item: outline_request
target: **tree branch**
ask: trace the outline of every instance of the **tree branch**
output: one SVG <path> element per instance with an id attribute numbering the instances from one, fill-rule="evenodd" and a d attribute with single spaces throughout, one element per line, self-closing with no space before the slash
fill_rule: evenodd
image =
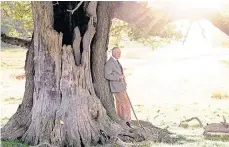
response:
<path id="1" fill-rule="evenodd" d="M 27 48 L 29 49 L 31 41 L 32 40 L 27 40 L 14 37 L 10 37 L 6 35 L 3 33 L 1 33 L 1 41 L 7 44 L 14 45 L 22 47 Z"/>
<path id="2" fill-rule="evenodd" d="M 160 29 L 163 29 L 165 25 L 171 22 L 182 19 L 196 20 L 203 19 L 203 18 L 208 20 L 213 23 L 212 24 L 218 28 L 223 32 L 228 35 L 229 35 L 229 23 L 225 20 L 229 19 L 228 15 L 225 14 L 224 11 L 227 13 L 228 9 L 226 5 L 225 7 L 227 8 L 219 10 L 212 8 L 204 9 L 200 8 L 196 8 L 180 9 L 177 7 L 180 3 L 173 2 L 169 3 L 165 3 L 155 2 L 155 6 L 150 8 L 138 2 L 130 2 L 126 1 L 124 2 L 116 2 L 114 8 L 114 17 L 136 26 L 139 28 L 144 28 L 144 30 L 153 30 L 157 31 L 156 34 L 157 36 L 157 32 L 160 32 Z"/>
<path id="3" fill-rule="evenodd" d="M 81 5 L 84 1 L 80 1 L 76 7 L 77 8 L 75 8 L 72 10 L 67 10 L 67 12 L 71 12 L 73 14 Z"/>
<path id="4" fill-rule="evenodd" d="M 153 13 L 151 13 L 151 9 L 149 8 L 144 7 L 146 6 L 141 5 L 141 3 L 130 1 L 125 1 L 115 4 L 118 6 L 114 7 L 114 18 L 117 18 L 126 22 L 130 24 L 132 24 L 140 28 L 144 28 L 150 24 L 151 24 L 154 19 L 152 17 Z M 155 15 L 156 17 L 156 14 Z"/>
<path id="5" fill-rule="evenodd" d="M 202 35 L 206 40 L 205 31 L 204 29 L 198 20 L 198 24 L 202 31 Z"/>
<path id="6" fill-rule="evenodd" d="M 58 5 L 59 5 L 59 4 L 58 0 L 54 5 L 53 3 L 53 6 Z"/>
<path id="7" fill-rule="evenodd" d="M 199 122 L 200 127 L 203 127 L 203 125 L 199 118 L 197 117 L 192 117 L 192 118 L 184 120 L 183 122 L 182 120 L 180 124 L 185 122 L 189 122 L 195 119 L 196 120 Z"/>
<path id="8" fill-rule="evenodd" d="M 193 22 L 190 23 L 192 24 L 190 24 L 185 36 L 184 40 L 183 41 L 183 46 L 188 36 L 188 34 L 192 26 Z"/>
<path id="9" fill-rule="evenodd" d="M 229 36 L 229 21 L 228 23 L 229 16 L 225 14 L 224 16 L 223 14 L 223 10 L 222 12 L 218 12 L 214 14 L 213 13 L 205 18 L 208 19 L 214 26 L 218 28 L 223 32 Z"/>

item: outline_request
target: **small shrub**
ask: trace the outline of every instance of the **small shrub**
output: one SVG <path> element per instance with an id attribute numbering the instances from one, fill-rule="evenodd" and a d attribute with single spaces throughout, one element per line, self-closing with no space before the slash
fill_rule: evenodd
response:
<path id="1" fill-rule="evenodd" d="M 9 104 L 20 104 L 22 102 L 22 98 L 9 97 L 4 99 L 3 98 L 3 102 Z"/>

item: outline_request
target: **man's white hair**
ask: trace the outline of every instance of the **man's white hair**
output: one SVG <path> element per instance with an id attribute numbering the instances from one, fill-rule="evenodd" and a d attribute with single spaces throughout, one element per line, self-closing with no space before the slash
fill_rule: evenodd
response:
<path id="1" fill-rule="evenodd" d="M 117 49 L 121 49 L 118 47 L 114 47 L 110 50 L 112 50 L 112 55 Z"/>

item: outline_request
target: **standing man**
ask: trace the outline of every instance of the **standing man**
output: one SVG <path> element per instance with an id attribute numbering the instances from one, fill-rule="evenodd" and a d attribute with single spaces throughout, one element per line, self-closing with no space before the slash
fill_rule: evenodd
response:
<path id="1" fill-rule="evenodd" d="M 125 77 L 123 72 L 123 68 L 119 61 L 117 60 L 119 59 L 121 55 L 121 51 L 120 48 L 116 47 L 115 46 L 112 50 L 112 55 L 108 61 L 106 62 L 105 69 L 105 78 L 110 81 L 109 82 L 111 91 L 114 95 L 116 99 L 116 112 L 119 117 L 125 121 L 126 121 L 126 124 L 130 127 L 131 116 L 130 105 L 126 91 L 126 84 Z"/>

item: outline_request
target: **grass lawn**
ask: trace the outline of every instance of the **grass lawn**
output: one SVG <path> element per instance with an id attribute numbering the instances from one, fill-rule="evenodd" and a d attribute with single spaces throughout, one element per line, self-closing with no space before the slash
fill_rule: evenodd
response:
<path id="1" fill-rule="evenodd" d="M 220 135 L 202 136 L 203 128 L 200 127 L 198 122 L 194 120 L 188 123 L 180 125 L 180 121 L 193 117 L 198 117 L 202 122 L 204 126 L 208 123 L 221 122 L 223 114 L 229 121 L 229 111 L 228 100 L 219 98 L 223 95 L 226 97 L 226 93 L 223 94 L 217 91 L 214 93 L 213 91 L 212 97 L 218 97 L 212 100 L 213 104 L 194 102 L 190 104 L 157 103 L 145 105 L 141 104 L 133 104 L 138 117 L 142 120 L 146 120 L 151 122 L 155 125 L 162 128 L 168 128 L 168 130 L 176 134 L 183 136 L 185 139 L 177 144 L 169 145 L 171 144 L 155 143 L 150 144 L 153 147 L 229 147 L 229 135 Z M 15 112 L 19 104 L 21 103 L 24 91 L 25 78 L 24 73 L 24 63 L 26 55 L 26 50 L 19 48 L 12 49 L 4 49 L 0 51 L 1 55 L 1 66 L 0 70 L 1 76 L 1 97 L 0 101 L 1 105 L 1 128 Z M 18 146 L 25 147 L 28 145 L 24 145 L 19 142 L 9 141 L 2 141 L 1 146 L 6 147 L 14 147 Z M 126 58 L 134 59 L 136 60 L 141 58 L 135 53 L 131 53 Z M 126 68 L 127 76 L 134 76 L 133 73 L 135 70 L 131 68 Z M 221 64 L 229 65 L 229 60 L 224 60 Z M 151 95 L 148 95 L 149 100 L 150 99 Z M 133 85 L 137 87 L 139 85 Z"/>

